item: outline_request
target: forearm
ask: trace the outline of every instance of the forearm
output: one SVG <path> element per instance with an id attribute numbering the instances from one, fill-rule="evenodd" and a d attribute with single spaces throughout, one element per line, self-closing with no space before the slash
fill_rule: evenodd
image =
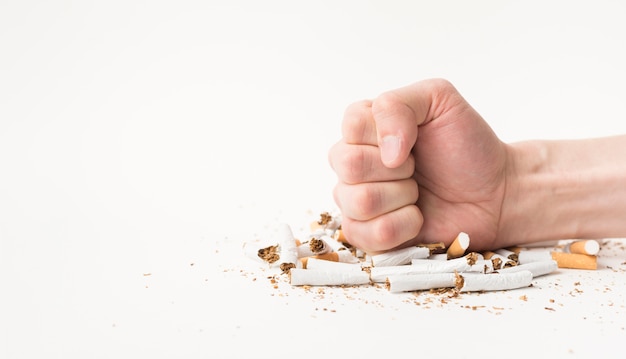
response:
<path id="1" fill-rule="evenodd" d="M 503 203 L 498 241 L 505 245 L 560 239 L 626 237 L 626 135 L 602 138 L 560 141 L 536 141 L 524 142 L 508 145 L 507 185 L 505 199 Z"/>

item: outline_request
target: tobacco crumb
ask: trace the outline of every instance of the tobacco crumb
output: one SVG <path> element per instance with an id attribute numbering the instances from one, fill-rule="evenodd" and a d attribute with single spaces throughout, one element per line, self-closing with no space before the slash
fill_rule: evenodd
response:
<path id="1" fill-rule="evenodd" d="M 545 310 L 551 311 L 555 311 L 555 309 L 550 307 L 544 307 Z"/>
<path id="2" fill-rule="evenodd" d="M 324 241 L 320 239 L 316 238 L 312 238 L 309 242 L 309 246 L 310 250 L 314 253 L 318 253 L 322 251 L 326 248 L 326 245 Z"/>
<path id="3" fill-rule="evenodd" d="M 475 252 L 470 252 L 466 257 L 468 266 L 469 265 L 473 265 L 477 262 L 478 258 L 478 254 Z"/>
<path id="4" fill-rule="evenodd" d="M 502 268 L 502 260 L 500 258 L 496 257 L 491 260 L 493 265 L 494 270 L 498 270 Z"/>
<path id="5" fill-rule="evenodd" d="M 517 262 L 510 260 L 508 261 L 504 264 L 504 268 L 506 268 L 513 267 L 517 265 Z"/>
<path id="6" fill-rule="evenodd" d="M 435 243 L 423 243 L 416 245 L 420 247 L 425 247 L 429 249 L 431 255 L 434 254 L 438 254 L 445 253 L 446 251 L 446 247 L 444 243 L 442 242 L 439 242 Z"/>
<path id="7" fill-rule="evenodd" d="M 523 295 L 519 297 L 520 300 L 527 301 L 528 299 L 526 295 Z"/>
<path id="8" fill-rule="evenodd" d="M 282 272 L 282 274 L 289 274 L 291 269 L 296 267 L 296 264 L 292 263 L 281 263 L 280 266 L 280 268 Z"/>
<path id="9" fill-rule="evenodd" d="M 464 277 L 457 272 L 455 270 L 455 287 L 458 291 L 459 290 L 463 287 L 464 283 Z"/>
<path id="10" fill-rule="evenodd" d="M 267 262 L 271 264 L 275 262 L 280 259 L 280 253 L 279 255 L 280 250 L 278 245 L 272 245 L 267 247 L 259 249 L 258 252 L 258 257 Z"/>
<path id="11" fill-rule="evenodd" d="M 332 221 L 332 217 L 328 212 L 324 212 L 320 214 L 320 218 L 317 223 L 323 226 L 331 222 Z"/>

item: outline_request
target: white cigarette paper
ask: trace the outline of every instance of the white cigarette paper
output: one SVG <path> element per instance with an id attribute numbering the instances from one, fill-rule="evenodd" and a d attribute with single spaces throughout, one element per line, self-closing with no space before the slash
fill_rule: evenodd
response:
<path id="1" fill-rule="evenodd" d="M 500 273 L 509 273 L 521 271 L 526 270 L 530 271 L 533 275 L 533 277 L 537 277 L 548 274 L 552 273 L 558 269 L 558 265 L 556 261 L 551 259 L 543 261 L 531 262 L 511 267 L 504 268 L 497 271 Z"/>
<path id="2" fill-rule="evenodd" d="M 411 266 L 422 271 L 427 273 L 448 272 L 455 272 L 453 271 L 463 272 L 469 270 L 471 267 L 466 257 L 461 257 L 459 258 L 444 261 L 425 259 L 413 259 L 411 262 Z"/>
<path id="3" fill-rule="evenodd" d="M 474 272 L 486 274 L 487 273 L 492 273 L 494 270 L 493 261 L 488 259 L 480 259 L 482 260 L 477 260 L 470 268 L 467 272 Z"/>
<path id="4" fill-rule="evenodd" d="M 297 247 L 296 240 L 290 227 L 288 224 L 282 224 L 279 228 L 279 234 L 280 256 L 279 261 L 281 270 L 287 271 L 291 268 L 295 267 L 298 260 L 298 252 Z"/>
<path id="5" fill-rule="evenodd" d="M 455 273 L 424 273 L 422 274 L 402 274 L 389 276 L 386 281 L 387 289 L 391 292 L 401 292 L 433 289 L 454 287 L 457 278 Z"/>
<path id="6" fill-rule="evenodd" d="M 307 259 L 306 269 L 313 270 L 320 270 L 343 271 L 362 271 L 363 267 L 358 263 L 337 262 L 328 260 L 311 257 Z"/>
<path id="7" fill-rule="evenodd" d="M 547 250 L 523 250 L 518 254 L 518 258 L 519 264 L 531 263 L 532 262 L 544 261 L 553 260 L 552 256 L 551 251 Z"/>
<path id="8" fill-rule="evenodd" d="M 426 247 L 422 247 L 412 246 L 414 247 L 409 247 L 384 253 L 371 256 L 371 262 L 374 267 L 379 266 L 389 266 L 409 264 L 414 259 L 423 259 L 428 258 L 430 254 L 430 250 Z"/>
<path id="9" fill-rule="evenodd" d="M 298 268 L 292 268 L 289 273 L 290 277 L 290 284 L 296 286 L 306 285 L 317 286 L 346 285 L 355 285 L 368 284 L 370 283 L 369 274 L 363 271 L 344 271 L 321 269 L 314 270 Z"/>
<path id="10" fill-rule="evenodd" d="M 460 275 L 463 279 L 463 284 L 460 289 L 461 292 L 484 291 L 493 291 L 517 289 L 517 288 L 528 287 L 531 283 L 534 275 L 528 270 L 523 270 L 521 271 L 504 273 L 482 274 L 469 274 L 471 273 Z"/>

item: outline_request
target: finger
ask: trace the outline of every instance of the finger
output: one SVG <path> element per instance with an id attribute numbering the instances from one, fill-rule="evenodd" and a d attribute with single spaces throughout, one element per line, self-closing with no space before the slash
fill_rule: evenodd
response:
<path id="1" fill-rule="evenodd" d="M 415 162 L 413 156 L 409 156 L 398 168 L 389 168 L 384 165 L 380 158 L 380 152 L 377 147 L 369 145 L 353 145 L 340 141 L 335 144 L 329 151 L 328 160 L 332 169 L 335 171 L 340 181 L 350 184 L 399 180 L 409 178 L 413 176 L 415 168 Z"/>
<path id="2" fill-rule="evenodd" d="M 357 102 L 348 106 L 345 111 L 342 123 L 342 134 L 346 143 L 353 144 L 360 144 L 377 145 L 376 128 L 372 114 L 372 102 L 368 100 Z"/>
<path id="3" fill-rule="evenodd" d="M 377 142 L 381 150 L 381 157 L 384 164 L 389 167 L 397 167 L 406 159 L 416 142 L 418 133 L 418 126 L 433 120 L 448 108 L 456 104 L 460 97 L 457 91 L 449 82 L 439 79 L 432 79 L 418 82 L 411 85 L 383 93 L 372 102 L 372 111 L 377 133 Z"/>
<path id="4" fill-rule="evenodd" d="M 358 220 L 368 220 L 411 204 L 415 204 L 419 196 L 417 183 L 412 179 L 407 179 L 396 181 L 366 183 L 351 185 L 339 182 L 335 188 L 335 197 L 341 208 L 342 214 L 350 218 Z"/>
<path id="5" fill-rule="evenodd" d="M 342 220 L 342 230 L 346 237 L 349 243 L 363 250 L 367 253 L 373 254 L 385 251 L 399 247 L 416 237 L 419 232 L 423 222 L 423 217 L 416 205 L 409 205 L 385 214 L 368 221 L 358 221 L 345 216 Z"/>

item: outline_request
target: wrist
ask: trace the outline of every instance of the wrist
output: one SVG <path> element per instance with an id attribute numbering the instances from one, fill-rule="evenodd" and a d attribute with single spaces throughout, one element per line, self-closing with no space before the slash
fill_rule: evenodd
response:
<path id="1" fill-rule="evenodd" d="M 501 212 L 498 240 L 503 246 L 541 241 L 561 239 L 621 237 L 626 235 L 626 225 L 624 220 L 626 213 L 626 165 L 624 158 L 626 147 L 625 138 L 614 137 L 610 138 L 565 141 L 530 141 L 507 145 L 506 189 Z"/>

